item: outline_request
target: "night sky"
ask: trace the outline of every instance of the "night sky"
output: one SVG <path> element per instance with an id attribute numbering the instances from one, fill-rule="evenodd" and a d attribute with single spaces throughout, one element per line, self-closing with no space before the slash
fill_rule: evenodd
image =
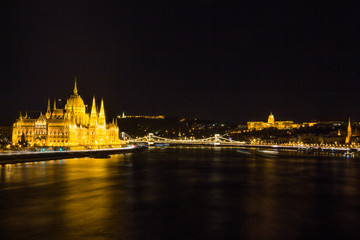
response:
<path id="1" fill-rule="evenodd" d="M 1 88 L 0 123 L 13 123 L 20 110 L 45 111 L 48 97 L 66 99 L 72 92 L 75 76 L 77 76 L 79 93 L 87 104 L 91 104 L 91 99 L 94 94 L 99 102 L 103 96 L 108 117 L 121 113 L 150 115 L 161 114 L 169 116 L 191 117 L 240 123 L 250 120 L 266 121 L 270 110 L 274 113 L 276 119 L 300 121 L 337 119 L 346 120 L 349 116 L 360 121 L 360 36 L 359 5 L 324 4 L 307 3 L 303 1 L 251 1 L 251 5 L 244 1 L 119 1 L 9 1 L 1 7 Z"/>

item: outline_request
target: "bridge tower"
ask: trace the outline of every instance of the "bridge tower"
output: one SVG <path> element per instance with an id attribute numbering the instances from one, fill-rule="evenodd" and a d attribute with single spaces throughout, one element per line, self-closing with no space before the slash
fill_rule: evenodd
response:
<path id="1" fill-rule="evenodd" d="M 220 134 L 215 134 L 214 137 L 214 145 L 220 145 Z"/>
<path id="2" fill-rule="evenodd" d="M 147 137 L 148 141 L 148 145 L 153 145 L 154 143 L 154 134 L 153 133 L 149 133 Z"/>
<path id="3" fill-rule="evenodd" d="M 121 132 L 120 134 L 120 138 L 125 140 L 126 138 L 125 132 Z"/>

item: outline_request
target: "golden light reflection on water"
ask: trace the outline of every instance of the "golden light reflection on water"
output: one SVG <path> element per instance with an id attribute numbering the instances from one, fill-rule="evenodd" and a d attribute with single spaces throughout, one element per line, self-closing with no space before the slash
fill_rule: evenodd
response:
<path id="1" fill-rule="evenodd" d="M 334 232 L 338 238 L 344 232 L 357 233 L 357 212 L 360 208 L 356 197 L 359 193 L 359 164 L 354 161 L 327 161 L 315 159 L 283 159 L 251 156 L 245 157 L 231 150 L 207 149 L 169 149 L 151 150 L 133 155 L 120 155 L 105 159 L 83 158 L 25 164 L 5 165 L 1 167 L 0 204 L 7 207 L 0 208 L 0 239 L 9 239 L 9 235 L 1 237 L 3 233 L 10 232 L 13 239 L 67 239 L 170 239 L 175 236 L 179 239 L 307 239 L 314 235 L 319 236 L 331 237 L 333 233 L 321 231 L 327 226 L 337 226 Z"/>
<path id="2" fill-rule="evenodd" d="M 111 177 L 117 169 L 109 168 L 108 164 L 125 161 L 130 157 L 123 155 L 117 155 L 107 159 L 82 158 L 40 162 L 13 164 L 9 164 L 1 166 L 1 182 L 4 187 L 1 189 L 9 192 L 16 191 L 27 186 L 34 190 L 26 195 L 21 203 L 21 207 L 12 209 L 12 215 L 8 215 L 6 223 L 10 229 L 16 229 L 23 230 L 17 233 L 20 239 L 25 231 L 30 229 L 37 234 L 44 234 L 52 229 L 41 229 L 43 225 L 49 225 L 57 231 L 64 229 L 68 230 L 61 233 L 63 239 L 71 239 L 84 238 L 88 237 L 100 239 L 110 234 L 115 234 L 118 236 L 124 236 L 126 224 L 126 214 L 123 208 L 124 204 L 118 203 L 126 201 L 122 186 L 121 178 L 114 182 Z M 116 226 L 112 226 L 111 220 L 116 213 Z M 120 219 L 123 215 L 124 219 Z"/>
<path id="3" fill-rule="evenodd" d="M 125 156 L 114 156 L 110 160 L 99 159 L 79 159 L 71 165 L 72 171 L 65 174 L 66 181 L 64 187 L 67 192 L 62 200 L 60 207 L 64 213 L 64 221 L 69 229 L 73 229 L 73 231 L 69 231 L 67 238 L 71 238 L 96 237 L 100 238 L 115 234 L 119 236 L 125 236 L 126 221 L 125 204 L 118 204 L 118 202 L 126 201 L 124 192 L 122 187 L 117 187 L 125 184 L 119 178 L 115 184 L 110 177 L 116 170 L 108 167 L 108 163 L 114 159 L 123 161 Z M 89 161 L 90 167 L 83 169 L 84 161 Z M 116 223 L 122 223 L 116 225 L 110 220 L 116 218 Z M 78 184 L 72 184 L 75 180 Z M 81 231 L 76 231 L 76 229 L 81 229 Z M 113 206 L 117 206 L 115 210 Z"/>

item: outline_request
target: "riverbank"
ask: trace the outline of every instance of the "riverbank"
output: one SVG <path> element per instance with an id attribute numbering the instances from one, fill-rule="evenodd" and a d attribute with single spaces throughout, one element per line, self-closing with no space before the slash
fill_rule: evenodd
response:
<path id="1" fill-rule="evenodd" d="M 0 164 L 9 164 L 25 162 L 29 162 L 40 161 L 61 159 L 72 158 L 90 157 L 97 158 L 106 158 L 113 154 L 125 153 L 137 151 L 141 150 L 144 148 L 134 145 L 129 145 L 129 146 L 117 148 L 93 149 L 82 150 L 52 151 L 37 152 L 29 151 L 16 151 L 6 152 L 0 153 Z"/>

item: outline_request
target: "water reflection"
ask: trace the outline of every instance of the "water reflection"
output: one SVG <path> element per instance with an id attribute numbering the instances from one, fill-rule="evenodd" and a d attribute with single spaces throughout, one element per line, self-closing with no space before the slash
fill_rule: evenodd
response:
<path id="1" fill-rule="evenodd" d="M 123 155 L 115 155 L 107 159 L 81 158 L 1 166 L 0 201 L 0 239 L 208 239 L 269 239 L 340 238 L 355 239 L 359 233 L 357 223 L 360 216 L 360 205 L 358 200 L 360 195 L 359 163 L 353 160 L 298 159 L 282 159 L 247 156 L 241 156 L 231 149 L 211 148 L 190 149 L 165 148 L 167 149 L 151 149 L 147 152 Z"/>

